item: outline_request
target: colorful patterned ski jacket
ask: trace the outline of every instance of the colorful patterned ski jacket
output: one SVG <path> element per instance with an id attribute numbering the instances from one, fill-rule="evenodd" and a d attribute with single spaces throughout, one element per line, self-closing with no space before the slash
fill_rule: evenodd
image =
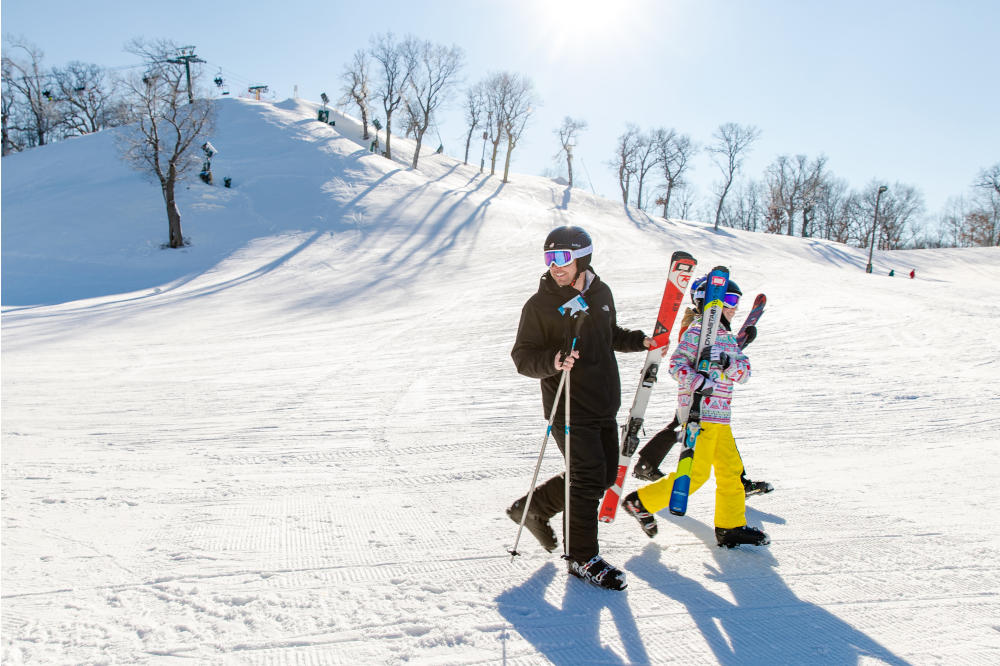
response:
<path id="1" fill-rule="evenodd" d="M 749 359 L 738 347 L 736 335 L 731 332 L 725 319 L 716 336 L 715 346 L 735 360 L 729 368 L 722 369 L 716 364 L 712 364 L 709 375 L 715 383 L 713 394 L 703 399 L 701 411 L 701 421 L 723 424 L 730 424 L 732 396 L 735 383 L 744 383 L 749 379 L 751 372 Z M 675 351 L 669 359 L 669 374 L 679 382 L 678 401 L 679 406 L 690 405 L 692 396 L 691 385 L 697 373 L 696 362 L 698 343 L 701 333 L 701 317 L 696 317 L 689 328 L 685 331 Z"/>

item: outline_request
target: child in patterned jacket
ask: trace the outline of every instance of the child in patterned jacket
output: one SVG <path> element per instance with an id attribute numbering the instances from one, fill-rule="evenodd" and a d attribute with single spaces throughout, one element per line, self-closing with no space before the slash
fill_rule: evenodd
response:
<path id="1" fill-rule="evenodd" d="M 719 328 L 714 345 L 708 350 L 711 369 L 707 372 L 698 372 L 697 350 L 702 326 L 700 314 L 703 309 L 703 298 L 697 303 L 699 314 L 684 333 L 678 346 L 669 361 L 669 373 L 679 382 L 678 405 L 690 405 L 694 393 L 700 389 L 702 396 L 700 431 L 697 438 L 691 472 L 691 495 L 706 482 L 714 467 L 716 479 L 715 531 L 718 545 L 731 547 L 741 544 L 766 545 L 770 540 L 762 530 L 747 526 L 745 514 L 745 492 L 741 478 L 743 466 L 730 426 L 731 403 L 735 385 L 745 383 L 751 375 L 750 361 L 737 344 L 736 335 L 725 325 Z M 644 532 L 651 538 L 658 532 L 653 514 L 669 504 L 675 473 L 668 476 L 640 488 L 623 498 L 623 506 L 628 513 L 637 519 Z M 738 304 L 739 294 L 727 294 L 723 310 L 723 322 L 731 322 Z M 700 281 L 696 281 L 691 287 L 694 293 Z"/>

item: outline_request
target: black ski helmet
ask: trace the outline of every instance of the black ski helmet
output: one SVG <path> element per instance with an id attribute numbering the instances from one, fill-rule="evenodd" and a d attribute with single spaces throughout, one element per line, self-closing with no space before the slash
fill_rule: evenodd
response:
<path id="1" fill-rule="evenodd" d="M 547 236 L 544 245 L 543 251 L 556 250 L 571 250 L 577 262 L 577 268 L 580 273 L 590 266 L 593 247 L 590 235 L 582 228 L 578 226 L 564 226 L 553 229 Z"/>
<path id="2" fill-rule="evenodd" d="M 693 281 L 690 287 L 690 296 L 692 301 L 699 312 L 702 312 L 705 295 L 705 286 L 707 282 L 708 274 Z M 742 291 L 735 281 L 729 279 L 726 294 L 736 294 L 742 297 Z"/>

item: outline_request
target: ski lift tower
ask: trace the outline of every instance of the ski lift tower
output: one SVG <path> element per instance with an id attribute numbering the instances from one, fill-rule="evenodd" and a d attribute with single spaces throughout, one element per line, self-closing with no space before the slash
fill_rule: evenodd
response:
<path id="1" fill-rule="evenodd" d="M 168 59 L 167 62 L 173 64 L 182 64 L 185 66 L 187 86 L 187 91 L 189 100 L 189 104 L 193 104 L 193 94 L 191 84 L 190 62 L 200 63 L 207 62 L 194 54 L 195 46 L 185 46 L 178 48 L 179 54 L 173 59 Z"/>
<path id="2" fill-rule="evenodd" d="M 264 93 L 268 92 L 268 85 L 258 85 L 256 86 L 250 86 L 247 92 L 255 94 L 256 101 L 260 101 L 260 96 L 262 92 Z"/>

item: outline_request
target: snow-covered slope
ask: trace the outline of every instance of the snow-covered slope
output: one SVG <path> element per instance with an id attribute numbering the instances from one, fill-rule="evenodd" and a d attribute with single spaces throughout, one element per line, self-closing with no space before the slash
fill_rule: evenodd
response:
<path id="1" fill-rule="evenodd" d="M 392 139 L 399 163 L 370 154 L 346 115 L 333 128 L 315 121 L 316 104 L 221 101 L 213 172 L 233 179 L 233 189 L 190 182 L 179 200 L 190 248 L 161 251 L 167 230 L 157 189 L 117 162 L 110 132 L 3 159 L 3 521 L 3 662 L 418 663 L 991 663 L 1000 659 L 1000 539 L 991 524 L 1000 495 L 997 304 L 990 296 L 1000 284 L 1000 254 L 996 249 L 877 253 L 875 275 L 865 275 L 866 252 L 822 241 L 749 234 L 651 218 L 542 178 L 515 174 L 506 185 L 444 155 L 424 154 L 419 171 L 408 169 L 410 142 Z M 778 491 L 749 501 L 748 519 L 772 534 L 768 549 L 722 551 L 712 541 L 713 483 L 693 495 L 688 517 L 660 516 L 660 535 L 650 542 L 626 516 L 600 530 L 604 555 L 629 573 L 629 591 L 615 595 L 566 578 L 561 561 L 526 540 L 515 562 L 505 552 L 517 531 L 502 510 L 527 489 L 544 426 L 536 382 L 517 375 L 508 356 L 521 305 L 537 286 L 543 235 L 563 222 L 584 225 L 596 239 L 595 268 L 614 289 L 622 326 L 650 329 L 671 251 L 687 248 L 705 268 L 726 263 L 746 293 L 767 292 L 769 305 L 750 353 L 755 375 L 736 395 L 734 427 L 750 476 L 772 480 Z M 663 426 L 673 413 L 673 383 L 665 378 L 653 393 L 648 425 Z M 628 404 L 642 358 L 619 356 Z M 561 464 L 552 446 L 542 474 L 557 472 Z"/>

